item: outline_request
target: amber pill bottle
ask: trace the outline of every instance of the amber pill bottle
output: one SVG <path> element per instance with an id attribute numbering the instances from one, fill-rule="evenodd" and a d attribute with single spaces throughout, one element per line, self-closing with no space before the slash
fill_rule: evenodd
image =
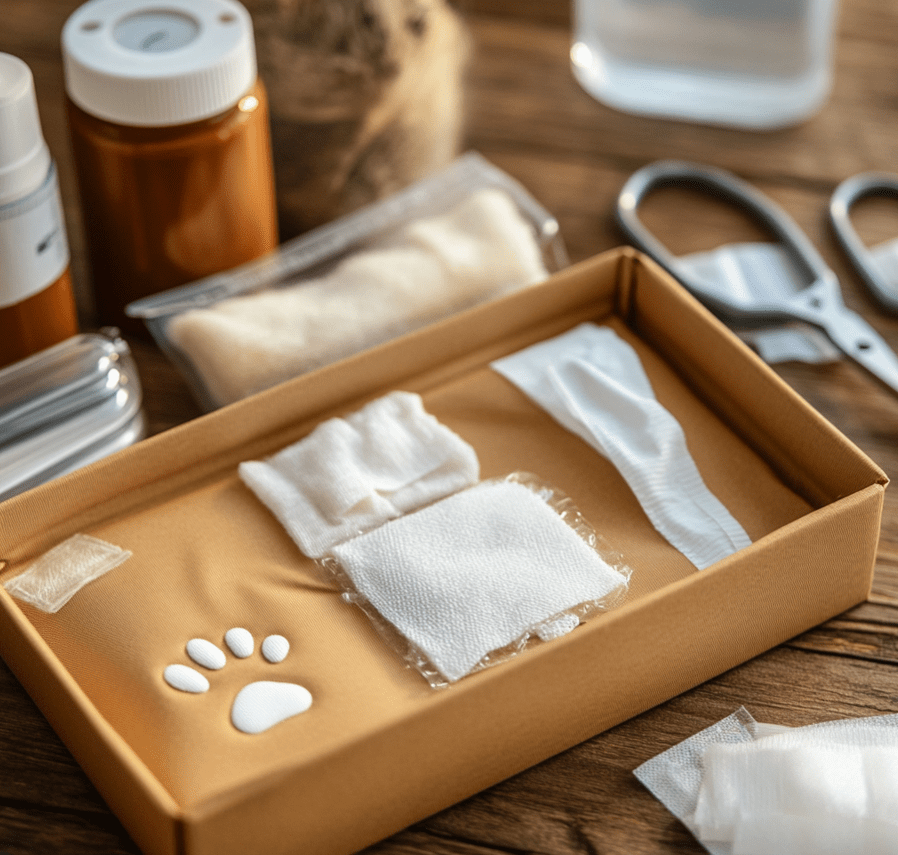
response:
<path id="1" fill-rule="evenodd" d="M 0 368 L 77 334 L 77 320 L 69 273 L 69 253 L 61 207 L 56 169 L 42 135 L 31 71 L 22 60 L 0 52 Z"/>
<path id="2" fill-rule="evenodd" d="M 236 266 L 274 249 L 278 240 L 267 97 L 257 75 L 251 16 L 234 0 L 92 0 L 77 9 L 64 26 L 62 39 L 70 131 L 80 193 L 97 312 L 101 320 L 131 332 L 142 332 L 141 323 L 125 316 L 124 307 L 132 301 Z"/>

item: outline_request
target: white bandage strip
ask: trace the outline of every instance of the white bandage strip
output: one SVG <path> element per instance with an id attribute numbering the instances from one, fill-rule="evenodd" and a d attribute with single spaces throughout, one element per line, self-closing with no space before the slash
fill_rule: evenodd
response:
<path id="1" fill-rule="evenodd" d="M 610 329 L 585 323 L 566 333 L 492 363 L 492 367 L 524 392 L 565 427 L 582 438 L 614 464 L 636 496 L 655 528 L 700 570 L 752 543 L 743 528 L 706 486 L 690 454 L 680 424 L 657 400 L 636 352 Z"/>
<path id="2" fill-rule="evenodd" d="M 45 612 L 56 613 L 83 587 L 126 561 L 132 553 L 99 539 L 83 534 L 75 534 L 43 555 L 23 573 L 5 582 L 4 587 L 10 595 L 22 600 Z"/>
<path id="3" fill-rule="evenodd" d="M 333 545 L 476 482 L 479 476 L 479 463 L 474 448 L 424 410 L 420 396 L 405 392 L 394 392 L 372 402 L 349 416 L 324 421 L 305 438 L 264 461 L 241 462 L 238 474 L 272 512 L 306 555 L 321 558 Z"/>

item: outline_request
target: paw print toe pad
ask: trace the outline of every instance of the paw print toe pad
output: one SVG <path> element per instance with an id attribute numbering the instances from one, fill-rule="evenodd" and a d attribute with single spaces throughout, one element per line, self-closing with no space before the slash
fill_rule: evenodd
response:
<path id="1" fill-rule="evenodd" d="M 187 642 L 186 651 L 189 657 L 196 663 L 210 670 L 219 670 L 225 666 L 226 662 L 226 658 L 224 652 L 213 643 L 203 638 L 194 638 Z"/>
<path id="2" fill-rule="evenodd" d="M 286 658 L 290 648 L 289 642 L 283 635 L 271 635 L 266 637 L 262 643 L 261 650 L 262 654 L 266 660 L 274 664 L 282 662 Z"/>
<path id="3" fill-rule="evenodd" d="M 252 634 L 244 628 L 240 627 L 236 627 L 228 630 L 225 634 L 225 642 L 233 654 L 239 658 L 248 658 L 254 651 L 254 640 Z"/>
<path id="4" fill-rule="evenodd" d="M 201 674 L 191 667 L 179 664 L 173 664 L 166 667 L 163 675 L 166 682 L 172 687 L 181 691 L 197 694 L 208 691 L 210 687 L 209 681 Z"/>

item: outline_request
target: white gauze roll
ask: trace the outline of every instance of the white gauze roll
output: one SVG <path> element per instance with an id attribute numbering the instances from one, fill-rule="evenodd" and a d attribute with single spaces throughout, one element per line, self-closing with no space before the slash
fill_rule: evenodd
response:
<path id="1" fill-rule="evenodd" d="M 507 194 L 495 188 L 477 191 L 446 214 L 407 224 L 371 248 L 350 254 L 325 276 L 270 290 L 228 299 L 208 308 L 190 310 L 171 319 L 166 328 L 171 342 L 187 356 L 217 404 L 223 405 L 493 297 L 540 282 L 548 276 L 533 231 Z"/>

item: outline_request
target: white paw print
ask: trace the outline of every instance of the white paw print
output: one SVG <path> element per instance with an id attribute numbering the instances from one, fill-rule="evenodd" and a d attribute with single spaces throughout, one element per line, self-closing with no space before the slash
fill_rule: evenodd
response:
<path id="1" fill-rule="evenodd" d="M 261 733 L 286 719 L 309 710 L 313 699 L 308 690 L 295 683 L 262 680 L 247 684 L 236 696 L 231 707 L 231 721 L 238 730 L 250 734 Z M 164 679 L 172 688 L 189 693 L 202 693 L 210 690 L 209 680 L 199 671 L 187 665 L 171 664 L 163 672 Z M 191 660 L 202 668 L 215 671 L 224 668 L 227 663 L 226 654 L 215 644 L 203 638 L 194 638 L 187 642 L 186 651 Z M 255 640 L 248 630 L 240 627 L 228 630 L 224 637 L 225 643 L 235 657 L 246 659 L 255 652 Z M 269 663 L 278 664 L 286 658 L 290 647 L 288 640 L 282 635 L 269 635 L 262 641 L 261 654 Z"/>

